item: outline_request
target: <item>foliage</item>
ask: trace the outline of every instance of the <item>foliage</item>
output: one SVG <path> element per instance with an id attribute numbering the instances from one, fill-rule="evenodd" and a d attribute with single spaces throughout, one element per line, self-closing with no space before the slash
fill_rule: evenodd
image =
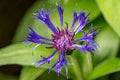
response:
<path id="1" fill-rule="evenodd" d="M 99 52 L 93 56 L 89 55 L 89 52 L 87 57 L 82 53 L 78 51 L 74 51 L 71 56 L 67 56 L 67 58 L 70 64 L 69 67 L 69 80 L 95 80 L 99 79 L 103 79 L 99 77 L 109 76 L 109 74 L 114 73 L 120 71 L 120 59 L 119 57 L 117 58 L 119 47 L 120 26 L 119 28 L 120 20 L 120 16 L 119 18 L 120 12 L 120 1 L 118 0 L 90 0 L 64 0 L 59 2 L 56 0 L 38 0 L 27 12 L 20 23 L 17 30 L 13 40 L 13 44 L 10 45 L 4 48 L 0 49 L 0 66 L 5 65 L 11 64 L 15 64 L 22 65 L 23 67 L 20 75 L 19 80 L 38 80 L 43 79 L 48 80 L 66 80 L 64 68 L 59 78 L 57 76 L 54 72 L 54 71 L 49 74 L 48 75 L 48 70 L 49 66 L 56 62 L 57 57 L 56 55 L 50 65 L 45 65 L 41 67 L 37 68 L 32 65 L 33 62 L 40 59 L 38 55 L 42 54 L 45 56 L 47 56 L 51 54 L 52 50 L 45 49 L 44 46 L 39 46 L 35 51 L 35 53 L 33 57 L 31 53 L 34 45 L 31 45 L 27 47 L 22 43 L 21 42 L 25 40 L 25 37 L 28 33 L 28 28 L 25 26 L 31 26 L 38 33 L 45 36 L 50 37 L 51 32 L 46 27 L 44 24 L 32 17 L 35 13 L 43 7 L 47 8 L 45 9 L 50 9 L 51 13 L 51 17 L 50 15 L 52 21 L 55 25 L 59 25 L 59 17 L 56 10 L 55 9 L 55 4 L 56 2 L 61 3 L 63 7 L 65 12 L 64 15 L 64 20 L 70 24 L 71 24 L 73 17 L 73 11 L 76 9 L 77 12 L 83 11 L 90 12 L 91 23 L 93 23 L 93 28 L 101 30 L 98 34 L 95 39 L 98 42 L 99 46 Z M 3 76 L 7 76 L 0 73 L 0 80 L 8 80 Z M 10 80 L 17 80 L 17 78 L 15 77 L 8 76 Z M 86 29 L 88 28 L 90 24 L 86 25 Z M 110 78 L 108 78 L 104 79 L 106 80 Z"/>

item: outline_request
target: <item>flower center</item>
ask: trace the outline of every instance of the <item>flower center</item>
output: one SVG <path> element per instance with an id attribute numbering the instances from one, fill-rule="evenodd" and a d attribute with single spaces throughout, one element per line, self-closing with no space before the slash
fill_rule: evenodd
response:
<path id="1" fill-rule="evenodd" d="M 73 33 L 72 32 L 61 30 L 63 31 L 61 31 L 56 35 L 54 36 L 53 41 L 54 42 L 53 47 L 59 50 L 68 50 L 73 43 Z"/>

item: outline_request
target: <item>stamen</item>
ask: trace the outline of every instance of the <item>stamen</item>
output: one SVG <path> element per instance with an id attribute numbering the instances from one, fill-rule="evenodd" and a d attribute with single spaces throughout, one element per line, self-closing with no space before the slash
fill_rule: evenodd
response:
<path id="1" fill-rule="evenodd" d="M 60 34 L 55 35 L 53 39 L 54 45 L 53 43 L 53 47 L 60 50 L 65 50 L 66 52 L 73 43 L 73 38 L 72 34 L 74 33 L 66 31 L 69 29 L 66 30 L 62 30 L 58 33 Z M 66 22 L 66 24 L 67 24 L 67 23 Z"/>
<path id="2" fill-rule="evenodd" d="M 57 26 L 57 28 L 60 33 L 60 30 Z"/>
<path id="3" fill-rule="evenodd" d="M 41 55 L 39 56 L 43 59 L 45 59 L 45 57 Z"/>
<path id="4" fill-rule="evenodd" d="M 51 35 L 52 37 L 56 37 L 52 34 Z"/>
<path id="5" fill-rule="evenodd" d="M 45 47 L 49 49 L 50 49 L 54 48 L 50 46 L 51 47 Z"/>
<path id="6" fill-rule="evenodd" d="M 65 22 L 67 29 L 68 31 L 68 24 L 69 23 Z"/>

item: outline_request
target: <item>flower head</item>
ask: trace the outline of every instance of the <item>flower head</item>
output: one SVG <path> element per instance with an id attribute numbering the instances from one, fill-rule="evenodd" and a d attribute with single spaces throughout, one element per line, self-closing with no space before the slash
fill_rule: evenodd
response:
<path id="1" fill-rule="evenodd" d="M 26 42 L 38 43 L 37 44 L 33 49 L 33 53 L 36 48 L 37 47 L 42 44 L 46 44 L 50 46 L 50 48 L 56 49 L 55 50 L 51 55 L 46 58 L 41 55 L 41 57 L 44 59 L 34 62 L 33 64 L 37 65 L 35 66 L 40 66 L 46 63 L 50 63 L 50 62 L 53 58 L 56 53 L 59 52 L 59 55 L 57 60 L 55 64 L 50 68 L 49 69 L 50 72 L 53 68 L 56 68 L 56 71 L 59 77 L 59 75 L 61 70 L 64 65 L 66 68 L 66 75 L 68 79 L 68 72 L 67 63 L 68 65 L 66 58 L 66 54 L 68 50 L 73 50 L 75 49 L 80 51 L 84 53 L 85 55 L 87 50 L 89 52 L 93 55 L 94 54 L 92 53 L 97 51 L 97 44 L 95 40 L 93 39 L 94 37 L 98 32 L 98 30 L 93 30 L 92 27 L 89 29 L 87 33 L 85 33 L 83 29 L 89 21 L 89 14 L 86 16 L 85 17 L 85 12 L 76 13 L 78 12 L 74 11 L 73 16 L 74 17 L 73 20 L 72 24 L 69 30 L 67 25 L 66 29 L 63 25 L 63 13 L 64 11 L 61 6 L 56 5 L 56 7 L 58 11 L 60 19 L 60 30 L 59 28 L 57 29 L 52 23 L 49 16 L 50 15 L 49 11 L 46 11 L 42 8 L 40 12 L 37 13 L 36 18 L 44 23 L 53 33 L 52 37 L 51 38 L 51 39 L 38 35 L 33 29 L 29 27 L 29 35 L 25 41 Z M 74 39 L 74 36 L 79 32 L 83 33 L 83 36 L 77 39 Z M 83 44 L 77 44 L 77 42 L 83 42 L 83 41 L 87 44 L 81 45 Z M 74 29 L 74 27 L 77 21 L 78 23 L 78 24 Z"/>

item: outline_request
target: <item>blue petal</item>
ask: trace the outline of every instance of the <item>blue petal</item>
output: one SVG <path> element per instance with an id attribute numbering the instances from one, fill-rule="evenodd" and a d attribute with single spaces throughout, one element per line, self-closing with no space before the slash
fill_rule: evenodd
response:
<path id="1" fill-rule="evenodd" d="M 68 79 L 68 75 L 67 62 L 65 56 L 65 52 L 63 51 L 60 52 L 57 62 L 48 70 L 50 71 L 54 68 L 56 68 L 57 75 L 59 76 L 60 73 L 63 65 L 64 66 L 66 67 L 66 75 Z"/>
<path id="2" fill-rule="evenodd" d="M 44 37 L 39 35 L 30 27 L 29 26 L 29 31 L 31 36 L 38 38 L 38 39 L 49 40 L 51 41 L 51 39 L 47 38 Z"/>
<path id="3" fill-rule="evenodd" d="M 77 27 L 75 28 L 74 32 L 75 34 L 83 29 L 89 21 L 89 17 L 88 19 L 89 13 L 86 17 L 85 14 L 85 12 L 81 12 L 80 14 L 79 12 L 79 23 Z"/>
<path id="4" fill-rule="evenodd" d="M 49 12 L 45 12 L 43 8 L 42 8 L 40 12 L 39 11 L 37 15 L 36 16 L 36 17 L 48 26 L 54 34 L 57 34 L 58 32 L 54 25 L 52 23 L 49 17 Z"/>
<path id="5" fill-rule="evenodd" d="M 81 45 L 76 44 L 72 45 L 72 48 L 80 51 L 85 54 L 86 54 L 85 50 L 86 50 L 84 45 Z"/>
<path id="6" fill-rule="evenodd" d="M 50 44 L 50 42 L 45 42 L 42 40 L 47 40 L 51 41 L 51 39 L 47 38 L 44 37 L 39 35 L 30 27 L 29 28 L 29 35 L 28 35 L 26 40 L 24 41 L 26 42 L 30 42 L 42 44 Z"/>
<path id="7" fill-rule="evenodd" d="M 71 26 L 70 30 L 72 30 L 76 22 L 78 21 L 79 17 L 79 15 L 78 17 L 76 11 L 75 10 L 73 16 L 74 16 L 72 25 Z"/>
<path id="8" fill-rule="evenodd" d="M 84 36 L 76 40 L 73 41 L 75 42 L 84 41 L 96 43 L 97 42 L 93 39 L 95 35 L 99 32 L 98 30 L 94 31 L 91 27 L 90 30 L 86 33 L 82 32 L 84 33 Z"/>
<path id="9" fill-rule="evenodd" d="M 60 18 L 60 23 L 61 29 L 63 26 L 63 11 L 64 11 L 60 5 L 59 7 L 57 3 L 56 5 Z"/>
<path id="10" fill-rule="evenodd" d="M 84 36 L 83 37 L 76 40 L 74 40 L 74 44 L 75 42 L 85 41 L 86 43 L 86 45 L 79 45 L 75 44 L 73 45 L 73 49 L 74 48 L 81 51 L 86 54 L 85 50 L 86 51 L 87 51 L 91 53 L 93 56 L 93 52 L 98 52 L 97 48 L 98 50 L 98 47 L 97 42 L 93 39 L 94 37 L 98 32 L 98 30 L 94 31 L 92 28 L 92 26 L 87 33 L 83 32 L 84 34 Z"/>
<path id="11" fill-rule="evenodd" d="M 49 57 L 45 58 L 42 60 L 37 61 L 32 64 L 36 65 L 38 67 L 46 63 L 50 63 L 50 62 L 53 58 L 55 54 L 58 50 L 55 50 Z"/>
<path id="12" fill-rule="evenodd" d="M 97 45 L 95 44 L 87 43 L 85 47 L 87 49 L 85 50 L 89 52 L 93 55 L 94 55 L 93 52 L 98 52 Z"/>
<path id="13" fill-rule="evenodd" d="M 96 44 L 86 43 L 86 45 L 81 45 L 75 44 L 71 47 L 73 48 L 80 51 L 85 54 L 86 54 L 86 51 L 90 52 L 93 56 L 93 54 L 91 53 L 96 52 L 97 52 L 97 45 Z"/>

